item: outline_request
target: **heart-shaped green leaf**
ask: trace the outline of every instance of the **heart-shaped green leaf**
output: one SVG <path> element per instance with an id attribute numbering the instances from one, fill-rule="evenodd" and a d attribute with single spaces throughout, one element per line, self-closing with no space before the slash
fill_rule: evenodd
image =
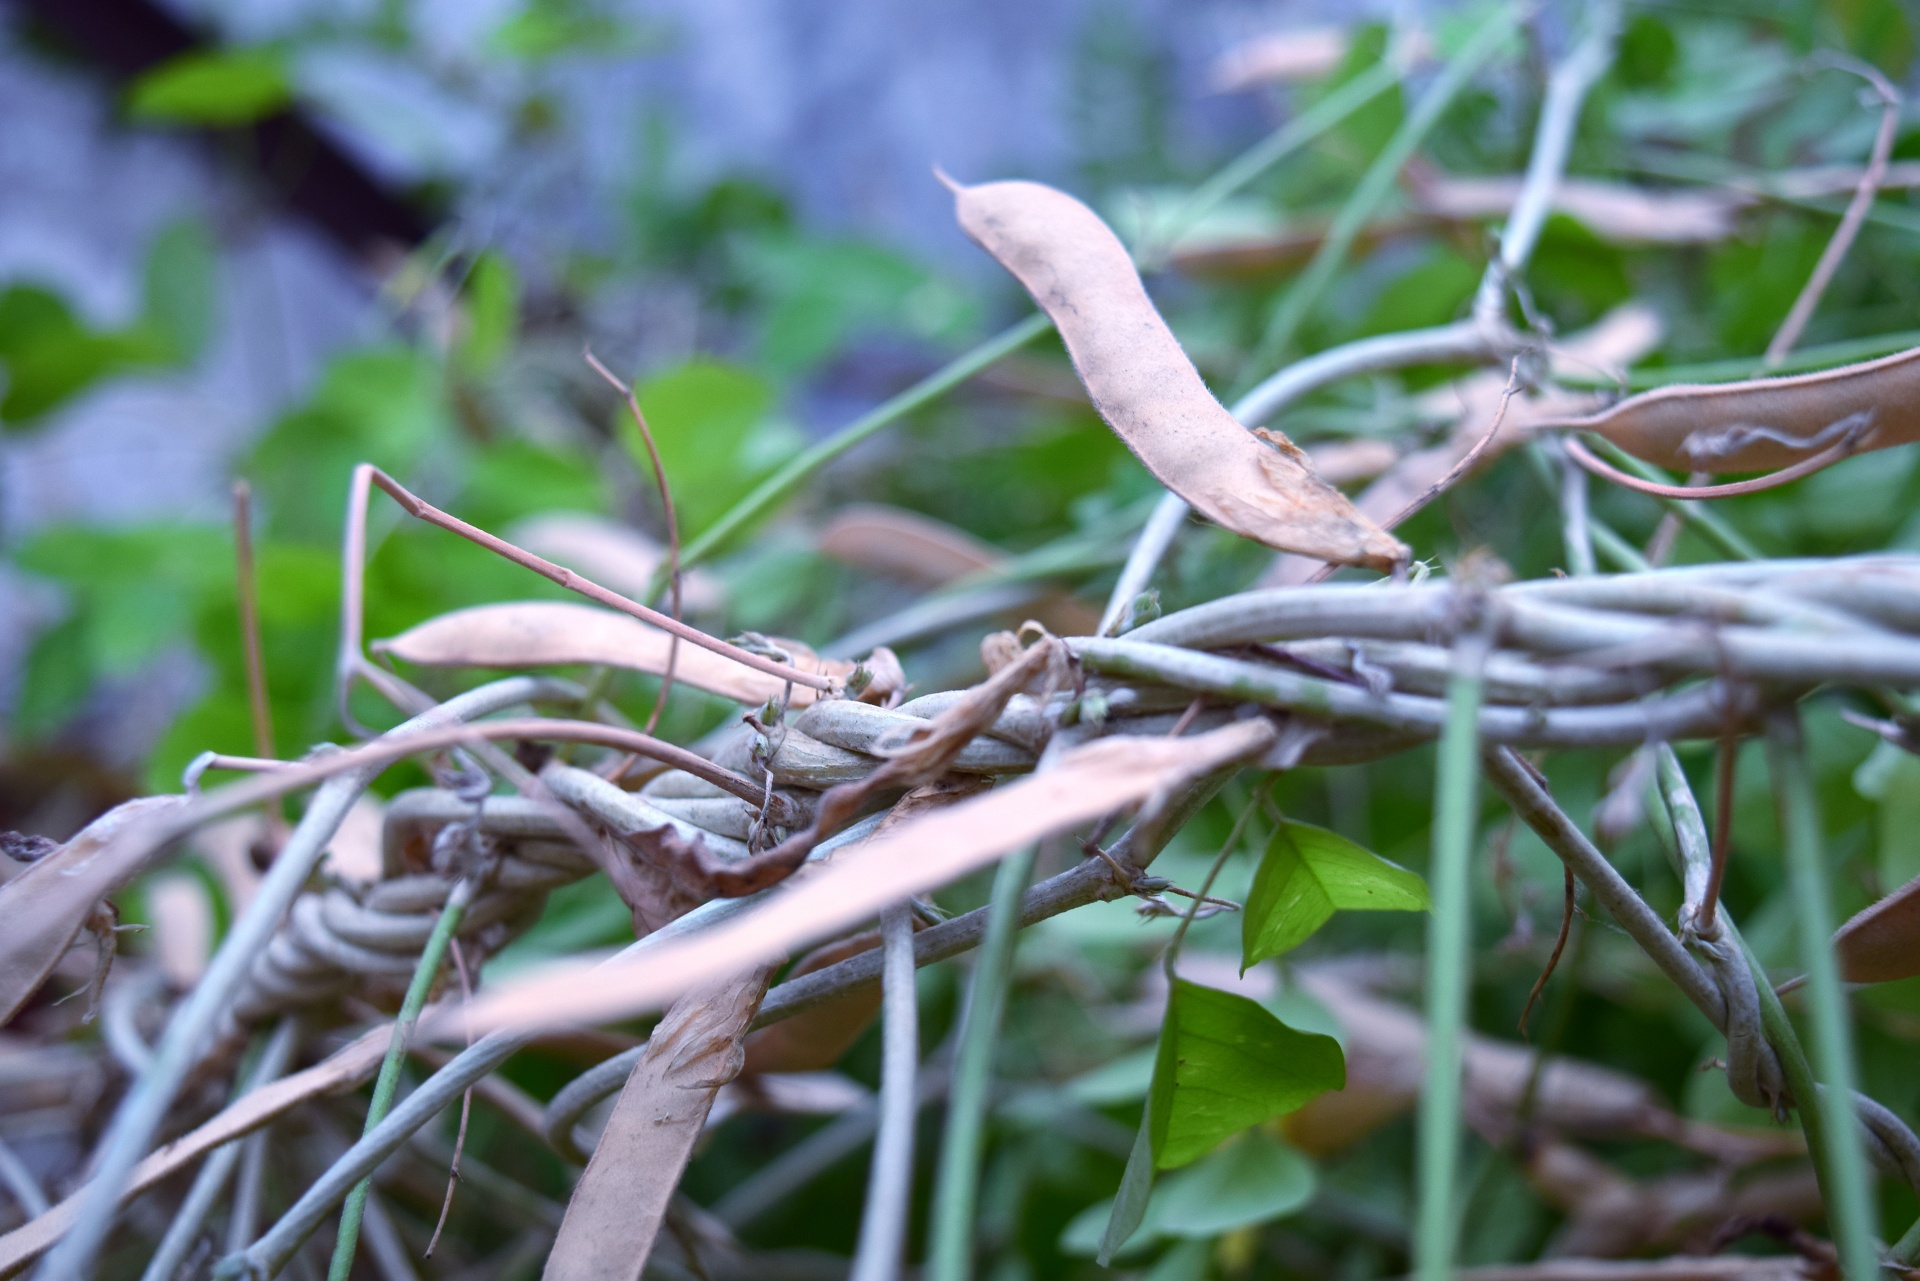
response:
<path id="1" fill-rule="evenodd" d="M 1324 828 L 1287 821 L 1276 831 L 1259 865 L 1243 914 L 1243 967 L 1286 952 L 1304 942 L 1338 910 L 1429 910 L 1428 888 L 1419 876 Z"/>

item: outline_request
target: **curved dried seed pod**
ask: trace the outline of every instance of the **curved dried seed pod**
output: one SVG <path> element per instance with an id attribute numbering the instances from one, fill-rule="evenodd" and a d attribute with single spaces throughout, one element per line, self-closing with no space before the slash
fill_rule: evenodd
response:
<path id="1" fill-rule="evenodd" d="M 1916 879 L 1852 917 L 1834 936 L 1834 946 L 1845 981 L 1856 983 L 1883 983 L 1920 975 L 1920 879 Z"/>
<path id="2" fill-rule="evenodd" d="M 1201 513 L 1234 532 L 1274 548 L 1343 564 L 1362 564 L 1385 569 L 1409 557 L 1408 548 L 1367 519 L 1313 471 L 1304 454 L 1277 432 L 1250 433 L 1214 398 L 1156 310 L 1123 244 L 1090 208 L 1059 190 L 1031 182 L 1009 181 L 954 188 L 960 226 L 1015 276 L 1053 320 L 1097 411 L 1157 478 Z"/>
<path id="3" fill-rule="evenodd" d="M 517 668 L 598 663 L 657 674 L 666 670 L 672 638 L 658 628 L 614 612 L 569 602 L 526 601 L 475 606 L 437 616 L 398 636 L 372 643 L 371 650 L 422 666 Z M 779 678 L 747 667 L 700 647 L 682 643 L 673 661 L 677 681 L 741 703 L 754 704 L 780 697 L 787 684 Z M 799 642 L 779 642 L 797 668 L 845 679 L 855 669 L 852 663 L 820 658 Z M 818 691 L 795 685 L 788 700 L 796 707 L 811 702 Z"/>
<path id="4" fill-rule="evenodd" d="M 1920 440 L 1920 347 L 1871 361 L 1806 374 L 1711 385 L 1671 385 L 1633 396 L 1596 415 L 1539 422 L 1534 428 L 1591 431 L 1645 461 L 1677 470 L 1722 473 L 1772 471 L 1805 461 L 1818 452 L 1844 446 L 1847 453 L 1866 452 Z"/>

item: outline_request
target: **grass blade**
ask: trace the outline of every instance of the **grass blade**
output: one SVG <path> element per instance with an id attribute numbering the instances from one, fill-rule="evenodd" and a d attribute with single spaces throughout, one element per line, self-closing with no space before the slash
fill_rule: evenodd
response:
<path id="1" fill-rule="evenodd" d="M 1017 932 L 1017 914 L 1035 864 L 1035 847 L 1029 846 L 1005 858 L 996 876 L 986 937 L 972 976 L 958 1047 L 935 1192 L 931 1243 L 926 1273 L 929 1281 L 966 1281 L 972 1274 L 972 1230 L 978 1193 L 979 1165 L 994 1046 L 998 1036 Z"/>
<path id="2" fill-rule="evenodd" d="M 474 882 L 463 878 L 452 890 L 426 944 L 407 991 L 374 1088 L 363 1133 L 373 1130 L 388 1114 L 397 1090 L 400 1067 L 411 1031 L 416 1024 L 449 945 L 472 896 Z M 329 1269 L 329 1281 L 345 1281 L 350 1274 L 371 1181 L 370 1175 L 354 1186 L 343 1205 L 336 1243 Z"/>
<path id="3" fill-rule="evenodd" d="M 1827 1167 L 1827 1210 L 1846 1278 L 1862 1281 L 1878 1275 L 1872 1185 L 1854 1105 L 1858 1074 L 1849 1007 L 1831 945 L 1834 912 L 1822 854 L 1819 815 L 1796 710 L 1788 706 L 1769 718 L 1768 746 L 1803 963 L 1808 979 L 1814 1061 L 1820 1081 L 1828 1087 L 1823 1102 L 1832 1108 L 1823 1125 L 1824 1140 L 1816 1149 Z"/>
<path id="4" fill-rule="evenodd" d="M 1044 314 L 1036 313 L 968 351 L 789 461 L 683 548 L 680 564 L 683 570 L 709 558 L 730 539 L 768 511 L 813 474 L 860 443 L 1052 329 L 1051 323 Z M 665 580 L 656 572 L 655 595 Z"/>
<path id="5" fill-rule="evenodd" d="M 1415 1243 L 1415 1268 L 1420 1281 L 1448 1281 L 1458 1228 L 1454 1195 L 1460 1144 L 1462 1099 L 1462 1044 L 1470 963 L 1470 860 L 1474 838 L 1479 765 L 1478 714 L 1482 696 L 1482 670 L 1489 644 L 1484 634 L 1471 633 L 1456 642 L 1453 673 L 1449 680 L 1448 717 L 1439 746 L 1434 815 L 1433 859 L 1429 874 L 1432 898 L 1427 955 L 1427 1057 L 1419 1116 L 1417 1161 L 1418 1195 Z"/>

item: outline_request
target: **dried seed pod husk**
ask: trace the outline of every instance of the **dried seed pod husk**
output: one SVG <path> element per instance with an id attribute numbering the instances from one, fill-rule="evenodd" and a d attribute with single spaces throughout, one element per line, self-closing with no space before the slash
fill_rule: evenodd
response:
<path id="1" fill-rule="evenodd" d="M 371 650 L 422 666 L 516 668 L 597 663 L 656 674 L 666 671 L 672 639 L 666 632 L 612 611 L 566 602 L 527 601 L 478 606 L 443 614 L 392 638 L 372 643 Z M 682 642 L 672 662 L 676 681 L 748 705 L 780 698 L 788 686 L 780 678 L 737 663 L 720 654 Z M 855 663 L 821 658 L 799 641 L 776 642 L 795 667 L 844 680 L 855 669 Z M 788 699 L 800 707 L 816 698 L 818 691 L 795 685 Z"/>
<path id="2" fill-rule="evenodd" d="M 1856 983 L 1883 983 L 1920 975 L 1920 877 L 1850 918 L 1834 936 L 1834 948 L 1845 981 Z"/>
<path id="3" fill-rule="evenodd" d="M 1846 443 L 1855 454 L 1920 440 L 1920 347 L 1870 361 L 1806 374 L 1711 385 L 1671 385 L 1632 396 L 1602 412 L 1585 417 L 1545 420 L 1535 428 L 1593 432 L 1644 461 L 1675 470 L 1715 474 L 1777 470 L 1806 460 L 1816 453 Z"/>
<path id="4" fill-rule="evenodd" d="M 1124 245 L 1094 212 L 1075 198 L 1043 184 L 1010 180 L 954 189 L 961 228 L 1017 277 L 1057 326 L 1096 410 L 1157 478 L 1211 521 L 1268 546 L 1337 563 L 1387 568 L 1406 559 L 1410 552 L 1316 475 L 1304 454 L 1278 432 L 1250 433 L 1215 399 L 1151 302 Z"/>

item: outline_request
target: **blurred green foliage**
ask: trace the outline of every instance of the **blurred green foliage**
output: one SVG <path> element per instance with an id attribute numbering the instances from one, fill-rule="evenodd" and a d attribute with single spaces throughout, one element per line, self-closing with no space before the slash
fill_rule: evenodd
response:
<path id="1" fill-rule="evenodd" d="M 283 56 L 277 51 L 259 48 L 185 53 L 140 76 L 127 91 L 127 110 L 138 121 L 194 126 L 231 126 L 247 124 L 282 110 L 293 97 Z"/>

